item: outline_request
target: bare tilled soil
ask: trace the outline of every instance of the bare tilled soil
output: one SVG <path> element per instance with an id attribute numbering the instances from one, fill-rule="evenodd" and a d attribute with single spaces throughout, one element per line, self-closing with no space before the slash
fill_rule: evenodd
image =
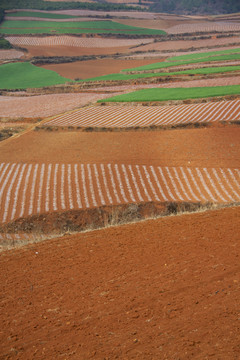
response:
<path id="1" fill-rule="evenodd" d="M 136 60 L 114 59 L 97 59 L 99 60 L 78 61 L 80 62 L 69 63 L 42 65 L 43 68 L 55 71 L 61 75 L 61 76 L 69 78 L 73 80 L 77 78 L 82 79 L 86 79 L 92 77 L 100 76 L 115 73 L 119 73 L 122 69 L 146 65 L 151 64 L 154 60 Z M 163 61 L 162 60 L 157 61 Z"/>
<path id="2" fill-rule="evenodd" d="M 239 316 L 238 302 L 239 298 L 239 247 L 238 234 L 240 207 L 165 218 L 75 235 L 27 246 L 19 250 L 2 253 L 0 266 L 1 288 L 1 359 L 89 359 L 191 359 L 225 359 L 238 360 L 240 355 Z"/>
<path id="3" fill-rule="evenodd" d="M 75 130 L 69 131 L 48 131 L 34 131 L 28 132 L 16 138 L 13 138 L 0 144 L 0 162 L 7 162 L 68 163 L 107 163 L 167 166 L 235 167 L 240 168 L 239 154 L 240 152 L 240 141 L 239 143 L 240 129 L 237 125 L 232 127 L 214 128 L 189 129 L 158 131 L 153 132 L 149 131 L 136 132 L 132 131 L 126 132 L 80 132 Z"/>

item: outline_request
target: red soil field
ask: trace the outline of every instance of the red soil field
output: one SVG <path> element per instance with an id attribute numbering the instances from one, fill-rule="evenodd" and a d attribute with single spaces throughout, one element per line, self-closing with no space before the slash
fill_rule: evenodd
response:
<path id="1" fill-rule="evenodd" d="M 240 119 L 240 100 L 235 100 L 233 101 L 224 101 L 185 105 L 159 106 L 109 106 L 108 108 L 100 107 L 87 107 L 57 116 L 50 120 L 45 122 L 45 125 L 56 126 L 77 126 L 86 127 L 90 126 L 95 127 L 120 127 L 120 128 L 136 126 L 146 127 L 152 125 L 164 125 L 169 126 L 179 124 L 185 124 L 197 122 L 204 122 L 235 121 Z"/>
<path id="2" fill-rule="evenodd" d="M 12 138 L 0 143 L 0 162 L 45 163 L 74 163 L 105 164 L 112 163 L 120 164 L 164 166 L 174 167 L 183 166 L 215 168 L 240 168 L 240 162 L 239 156 L 240 150 L 240 144 L 239 140 L 240 132 L 240 127 L 237 126 L 225 127 L 157 131 L 99 132 L 63 131 L 33 131 L 21 134 L 21 136 Z"/>
<path id="3" fill-rule="evenodd" d="M 0 117 L 7 117 L 16 118 L 20 117 L 27 118 L 34 118 L 51 116 L 69 110 L 85 105 L 89 104 L 96 101 L 101 98 L 109 97 L 109 94 L 97 93 L 79 93 L 77 94 L 73 93 L 65 94 L 35 95 L 36 96 L 0 96 Z"/>
<path id="4" fill-rule="evenodd" d="M 130 68 L 134 67 L 147 65 L 152 63 L 152 60 L 146 60 L 142 59 L 135 60 L 113 59 L 100 59 L 96 60 L 80 61 L 72 63 L 52 64 L 48 64 L 39 66 L 46 69 L 52 70 L 60 74 L 61 76 L 69 78 L 73 80 L 77 78 L 81 79 L 85 79 L 98 76 L 106 75 L 119 72 L 125 68 Z"/>
<path id="5" fill-rule="evenodd" d="M 93 359 L 178 359 L 225 359 L 238 360 L 240 355 L 239 314 L 239 253 L 240 249 L 239 236 L 239 225 L 240 207 L 217 210 L 146 221 L 140 223 L 109 228 L 51 240 L 1 254 L 0 271 L 1 283 L 1 346 L 0 355 L 1 359 L 53 359 L 62 358 L 78 360 Z"/>
<path id="6" fill-rule="evenodd" d="M 161 167 L 121 164 L 14 164 L 0 163 L 0 224 L 20 218 L 37 214 L 61 211 L 74 210 L 113 205 L 158 201 L 160 203 L 173 201 L 178 202 L 202 202 L 227 203 L 240 202 L 240 170 L 236 169 L 179 167 Z"/>

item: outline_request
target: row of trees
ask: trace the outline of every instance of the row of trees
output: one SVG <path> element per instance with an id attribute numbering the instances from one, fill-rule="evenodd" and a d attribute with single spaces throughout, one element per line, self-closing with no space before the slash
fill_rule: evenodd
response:
<path id="1" fill-rule="evenodd" d="M 182 14 L 214 14 L 233 13 L 240 12 L 240 2 L 235 0 L 153 0 L 153 4 L 149 6 L 151 11 L 160 12 L 164 12 Z"/>
<path id="2" fill-rule="evenodd" d="M 100 10 L 105 11 L 128 10 L 143 10 L 139 7 L 128 6 L 123 4 L 115 4 L 100 2 L 93 3 L 83 2 L 52 2 L 40 0 L 1 0 L 1 7 L 7 10 L 16 9 L 26 9 L 49 10 L 56 10 L 77 9 Z"/>

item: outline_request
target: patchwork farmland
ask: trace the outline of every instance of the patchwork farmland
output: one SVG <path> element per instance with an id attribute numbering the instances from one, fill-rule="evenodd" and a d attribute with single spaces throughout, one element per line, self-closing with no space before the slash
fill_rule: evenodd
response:
<path id="1" fill-rule="evenodd" d="M 240 120 L 240 100 L 235 100 L 233 101 L 224 101 L 185 105 L 159 106 L 148 107 L 140 106 L 123 106 L 95 107 L 95 106 L 77 110 L 73 112 L 60 115 L 44 123 L 44 125 L 55 126 L 95 127 L 108 127 L 112 128 L 117 127 L 132 127 L 136 126 L 147 127 L 152 125 L 159 126 L 170 126 L 180 124 L 218 122 L 228 121 L 227 122 Z"/>
<path id="2" fill-rule="evenodd" d="M 0 60 L 0 267 L 1 305 L 0 359 L 22 360 L 33 359 L 123 359 L 142 360 L 163 359 L 200 360 L 239 359 L 239 313 L 236 308 L 239 297 L 239 274 L 240 148 L 240 14 L 231 14 L 222 16 L 194 15 L 195 11 L 204 11 L 204 3 L 189 15 L 180 15 L 139 11 L 91 11 L 87 7 L 109 9 L 123 6 L 100 3 L 30 1 L 40 8 L 61 8 L 61 11 L 13 11 L 13 1 L 2 0 L 6 10 L 0 11 Z M 18 8 L 27 0 L 18 0 Z M 159 6 L 156 1 L 147 6 Z M 172 7 L 174 0 L 165 4 Z M 86 10 L 72 9 L 81 6 Z"/>
<path id="3" fill-rule="evenodd" d="M 222 203 L 240 201 L 240 169 L 173 167 L 157 167 L 141 165 L 111 164 L 40 164 L 1 163 L 0 168 L 0 219 L 2 223 L 20 218 L 48 212 L 61 211 L 127 203 L 179 201 L 202 202 L 218 202 Z"/>

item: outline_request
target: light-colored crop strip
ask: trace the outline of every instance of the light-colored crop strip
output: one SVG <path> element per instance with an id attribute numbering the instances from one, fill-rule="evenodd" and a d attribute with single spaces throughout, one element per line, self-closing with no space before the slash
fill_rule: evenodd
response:
<path id="1" fill-rule="evenodd" d="M 65 196 L 65 192 L 64 188 L 65 182 L 65 166 L 66 165 L 62 164 L 61 169 L 61 196 L 60 194 L 61 198 L 61 208 L 65 210 L 66 209 Z"/>
<path id="2" fill-rule="evenodd" d="M 154 166 L 150 166 L 151 171 L 153 176 L 158 188 L 161 195 L 165 201 L 168 201 L 168 199 L 165 194 L 161 186 L 155 171 L 153 167 Z"/>
<path id="3" fill-rule="evenodd" d="M 203 170 L 205 173 L 211 185 L 215 192 L 222 201 L 226 202 L 227 200 L 221 195 L 216 186 L 213 179 L 212 178 L 209 173 L 207 169 L 205 168 L 203 168 Z"/>
<path id="4" fill-rule="evenodd" d="M 184 179 L 187 186 L 191 194 L 193 199 L 197 201 L 201 201 L 200 200 L 193 191 L 193 190 L 190 184 L 186 174 L 184 171 L 183 167 L 180 167 L 180 168 L 183 178 Z"/>
<path id="5" fill-rule="evenodd" d="M 83 189 L 84 197 L 85 204 L 88 209 L 90 206 L 87 192 L 86 183 L 85 171 L 84 166 L 85 165 L 81 164 L 81 176 Z"/>
<path id="6" fill-rule="evenodd" d="M 158 196 L 151 180 L 150 175 L 145 165 L 143 167 L 145 175 L 146 178 L 148 182 L 152 192 L 154 196 L 156 201 L 160 201 L 160 200 Z"/>
<path id="7" fill-rule="evenodd" d="M 128 200 L 125 193 L 121 178 L 120 173 L 118 167 L 117 163 L 116 165 L 115 163 L 114 167 L 116 174 L 118 182 L 119 188 L 120 188 L 120 192 L 124 201 L 124 202 L 128 202 Z"/>
<path id="8" fill-rule="evenodd" d="M 215 199 L 211 192 L 206 183 L 200 170 L 198 169 L 200 168 L 196 168 L 197 173 L 200 180 L 204 188 L 210 197 L 212 201 L 217 202 L 216 197 Z"/>
<path id="9" fill-rule="evenodd" d="M 222 190 L 229 199 L 230 201 L 234 201 L 234 200 L 227 190 L 226 189 L 222 183 L 222 182 L 216 170 L 216 169 L 213 168 L 212 171 L 217 180 L 217 184 L 221 187 Z"/>
<path id="10" fill-rule="evenodd" d="M 226 174 L 225 173 L 225 172 L 221 167 L 220 171 L 224 179 L 228 186 L 231 190 L 232 192 L 235 196 L 235 200 L 238 199 L 236 200 L 240 200 L 240 193 L 237 193 L 234 189 Z M 240 190 L 240 187 L 237 188 Z"/>
<path id="11" fill-rule="evenodd" d="M 95 176 L 98 192 L 100 199 L 102 205 L 106 205 L 106 204 L 102 191 L 99 179 L 99 176 L 97 166 L 96 164 L 93 165 Z"/>
<path id="12" fill-rule="evenodd" d="M 30 197 L 29 208 L 28 215 L 32 215 L 33 211 L 34 198 L 36 185 L 37 174 L 39 165 L 37 164 L 35 164 L 35 166 L 34 171 L 32 184 L 31 189 L 31 193 Z"/>
<path id="13" fill-rule="evenodd" d="M 112 196 L 111 196 L 107 181 L 105 169 L 103 164 L 100 165 L 101 171 L 101 172 L 104 184 L 105 189 L 107 196 L 108 199 L 110 204 L 114 203 L 113 202 Z"/>
<path id="14" fill-rule="evenodd" d="M 68 193 L 69 205 L 70 209 L 73 209 L 74 207 L 73 203 L 72 188 L 72 183 L 71 179 L 72 169 L 71 164 L 68 164 L 67 177 L 68 175 L 67 181 L 68 179 Z"/>
<path id="15" fill-rule="evenodd" d="M 130 197 L 133 202 L 136 202 L 132 189 L 130 185 L 130 184 L 127 172 L 125 165 L 122 164 L 122 166 L 121 164 L 124 175 L 127 187 Z"/>
<path id="16" fill-rule="evenodd" d="M 57 177 L 59 166 L 59 164 L 55 164 L 54 173 L 53 191 L 53 210 L 56 211 L 57 211 Z"/>
<path id="17" fill-rule="evenodd" d="M 138 165 L 134 166 L 136 167 L 137 171 L 140 181 L 141 184 L 145 194 L 148 200 L 148 201 L 152 201 L 152 199 L 149 194 L 147 190 L 146 186 L 142 177 L 141 171 L 140 170 L 140 166 Z"/>
<path id="18" fill-rule="evenodd" d="M 112 188 L 113 188 L 113 192 L 116 199 L 117 203 L 121 203 L 121 202 L 116 189 L 116 185 L 114 179 L 113 172 L 111 166 L 111 164 L 109 164 L 107 165 L 110 176 Z"/>
<path id="19" fill-rule="evenodd" d="M 87 164 L 88 181 L 89 186 L 92 199 L 93 205 L 96 206 L 97 206 L 97 204 L 94 190 L 93 183 L 92 175 L 91 170 L 90 164 Z"/>
<path id="20" fill-rule="evenodd" d="M 137 193 L 138 197 L 140 201 L 144 201 L 141 195 L 141 193 L 137 183 L 136 178 L 135 176 L 131 165 L 129 165 L 128 168 L 131 174 L 132 179 Z"/>
<path id="21" fill-rule="evenodd" d="M 24 163 L 21 169 L 20 174 L 18 178 L 17 186 L 16 187 L 14 196 L 14 200 L 12 208 L 11 221 L 15 217 L 16 209 L 18 199 L 19 191 L 21 184 L 23 176 L 24 171 L 26 167 L 26 163 L 25 165 Z"/>
<path id="22" fill-rule="evenodd" d="M 7 191 L 5 202 L 3 217 L 2 221 L 5 222 L 7 218 L 8 210 L 10 202 L 11 194 L 12 189 L 17 176 L 20 168 L 20 164 L 18 164 L 15 169 L 14 173 L 10 182 L 10 184 Z"/>
<path id="23" fill-rule="evenodd" d="M 80 193 L 79 181 L 78 170 L 78 164 L 74 164 L 74 177 L 76 192 L 76 198 L 78 206 L 78 208 L 82 208 L 82 205 Z"/>

